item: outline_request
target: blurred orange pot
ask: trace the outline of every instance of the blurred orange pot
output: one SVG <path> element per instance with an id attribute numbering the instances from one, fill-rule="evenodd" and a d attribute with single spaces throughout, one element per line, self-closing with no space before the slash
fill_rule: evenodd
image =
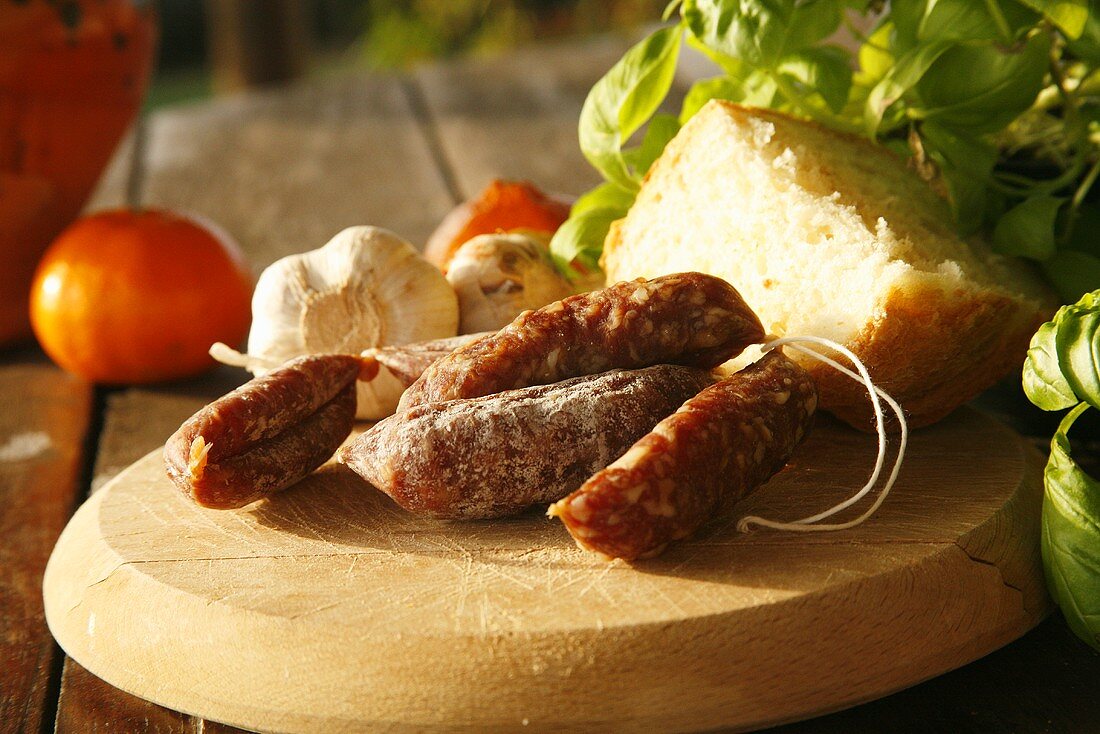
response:
<path id="1" fill-rule="evenodd" d="M 147 4 L 130 0 L 0 0 L 0 345 L 29 336 L 28 295 L 36 263 L 47 245 L 77 216 L 120 139 L 137 112 L 150 75 L 156 38 L 156 18 Z"/>

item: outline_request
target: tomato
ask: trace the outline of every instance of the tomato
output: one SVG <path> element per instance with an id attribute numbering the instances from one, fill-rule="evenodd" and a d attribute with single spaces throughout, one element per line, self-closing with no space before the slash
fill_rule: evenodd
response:
<path id="1" fill-rule="evenodd" d="M 449 213 L 428 240 L 424 251 L 425 258 L 445 271 L 456 250 L 469 239 L 482 234 L 522 230 L 551 234 L 568 218 L 571 204 L 562 198 L 547 194 L 528 182 L 495 179 L 476 198 L 462 204 Z"/>
<path id="2" fill-rule="evenodd" d="M 197 375 L 214 364 L 207 351 L 216 340 L 237 346 L 249 327 L 252 280 L 237 246 L 212 224 L 170 212 L 117 210 L 99 213 L 77 220 L 52 243 L 40 262 L 31 288 L 30 309 L 32 328 L 44 350 L 61 367 L 88 380 L 103 383 L 144 383 Z"/>

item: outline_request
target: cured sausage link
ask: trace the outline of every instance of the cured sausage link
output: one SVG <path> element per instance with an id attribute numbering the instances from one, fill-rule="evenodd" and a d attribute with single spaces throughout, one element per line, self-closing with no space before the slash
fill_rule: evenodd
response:
<path id="1" fill-rule="evenodd" d="M 364 364 L 359 378 L 368 381 L 374 378 L 380 366 L 385 368 L 406 387 L 416 381 L 430 365 L 459 348 L 490 335 L 496 332 L 481 332 L 473 334 L 468 334 L 421 342 L 372 348 L 364 351 L 361 355 Z"/>
<path id="2" fill-rule="evenodd" d="M 782 468 L 811 426 L 817 402 L 816 387 L 807 372 L 775 348 L 757 362 L 697 394 L 632 446 L 623 456 L 585 482 L 580 489 L 550 507 L 549 515 L 560 517 L 579 546 L 611 558 L 631 559 L 658 554 L 670 542 L 686 537 L 721 510 L 748 494 Z"/>
<path id="3" fill-rule="evenodd" d="M 760 321 L 733 287 L 719 278 L 699 273 L 681 273 L 652 279 L 621 282 L 598 291 L 572 296 L 537 310 L 524 312 L 500 331 L 453 352 L 431 366 L 402 396 L 399 410 L 421 403 L 474 397 L 596 373 L 616 368 L 633 369 L 665 363 L 711 369 L 765 338 Z"/>
<path id="4" fill-rule="evenodd" d="M 622 454 L 633 443 L 693 395 L 714 382 L 708 370 L 662 365 L 640 370 L 618 370 L 476 398 L 424 404 L 386 418 L 341 451 L 340 460 L 407 510 L 436 517 L 462 519 L 486 518 L 514 514 L 531 505 L 560 499 L 580 486 L 584 480 Z"/>
<path id="5" fill-rule="evenodd" d="M 329 459 L 353 428 L 356 405 L 355 383 L 361 364 L 359 357 L 340 355 L 314 355 L 293 360 L 281 368 L 250 381 L 198 411 L 182 425 L 165 444 L 164 457 L 167 474 L 179 488 L 201 506 L 221 509 L 238 508 L 298 481 Z"/>

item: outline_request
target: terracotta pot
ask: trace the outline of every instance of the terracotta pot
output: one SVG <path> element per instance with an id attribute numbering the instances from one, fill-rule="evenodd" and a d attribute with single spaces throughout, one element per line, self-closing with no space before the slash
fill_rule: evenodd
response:
<path id="1" fill-rule="evenodd" d="M 149 5 L 131 0 L 0 0 L 0 345 L 29 336 L 28 293 L 35 266 L 45 248 L 78 214 L 121 138 L 136 115 L 150 76 L 156 40 L 156 19 Z"/>

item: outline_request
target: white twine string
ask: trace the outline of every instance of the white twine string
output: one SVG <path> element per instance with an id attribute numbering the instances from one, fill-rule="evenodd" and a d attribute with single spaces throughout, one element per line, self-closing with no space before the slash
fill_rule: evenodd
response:
<path id="1" fill-rule="evenodd" d="M 788 346 L 793 350 L 826 364 L 839 372 L 864 385 L 868 392 L 874 413 L 878 438 L 878 452 L 873 470 L 868 480 L 860 490 L 847 499 L 820 513 L 789 522 L 774 521 L 756 516 L 745 516 L 736 524 L 739 532 L 748 532 L 752 525 L 798 532 L 829 531 L 846 529 L 860 525 L 877 511 L 886 499 L 899 474 L 908 443 L 908 426 L 902 409 L 896 401 L 883 391 L 875 386 L 866 368 L 856 355 L 844 346 L 825 338 L 810 336 L 791 336 L 772 339 L 761 346 L 765 352 L 781 346 Z M 822 524 L 818 522 L 853 505 L 866 496 L 877 483 L 885 463 L 887 448 L 887 440 L 880 397 L 894 411 L 900 426 L 900 437 L 898 451 L 891 471 L 880 493 L 870 508 L 857 518 L 846 522 Z M 832 349 L 846 357 L 858 369 L 858 374 L 820 352 L 800 346 L 796 342 L 808 343 Z"/>

